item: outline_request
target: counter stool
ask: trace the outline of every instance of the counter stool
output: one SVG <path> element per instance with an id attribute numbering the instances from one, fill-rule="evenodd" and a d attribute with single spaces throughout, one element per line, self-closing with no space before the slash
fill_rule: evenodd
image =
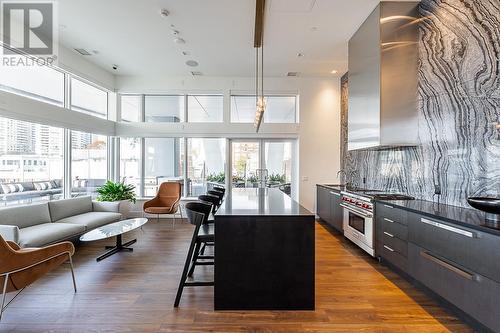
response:
<path id="1" fill-rule="evenodd" d="M 187 218 L 189 223 L 195 226 L 195 227 L 180 281 L 174 304 L 174 307 L 178 307 L 184 287 L 205 286 L 215 286 L 213 281 L 206 282 L 192 281 L 188 282 L 187 278 L 193 275 L 195 266 L 200 265 L 214 265 L 214 256 L 208 256 L 200 255 L 200 248 L 202 243 L 215 241 L 214 226 L 207 223 L 209 213 L 212 211 L 212 205 L 204 202 L 190 202 L 185 205 L 185 207 Z M 198 261 L 201 260 L 205 260 L 207 259 L 212 259 L 212 261 Z"/>

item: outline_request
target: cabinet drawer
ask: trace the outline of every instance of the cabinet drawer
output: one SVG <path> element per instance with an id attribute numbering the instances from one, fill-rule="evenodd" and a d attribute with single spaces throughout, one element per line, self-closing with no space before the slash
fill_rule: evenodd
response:
<path id="1" fill-rule="evenodd" d="M 396 252 L 397 252 L 405 257 L 407 257 L 407 252 L 408 244 L 407 242 L 402 240 L 387 232 L 384 232 L 382 236 L 382 241 L 383 245 L 385 245 Z"/>
<path id="2" fill-rule="evenodd" d="M 466 228 L 442 221 L 417 214 L 409 213 L 409 241 L 438 255 L 500 283 L 500 236 L 493 235 Z"/>
<path id="3" fill-rule="evenodd" d="M 407 226 L 401 224 L 393 221 L 389 221 L 385 218 L 377 218 L 377 223 L 381 223 L 382 227 L 381 229 L 382 233 L 386 232 L 402 240 L 406 241 L 408 238 L 408 230 Z"/>
<path id="4" fill-rule="evenodd" d="M 433 291 L 466 313 L 494 331 L 500 332 L 500 317 L 498 313 L 500 306 L 500 284 L 476 273 L 459 266 L 444 259 L 427 250 L 410 243 L 409 244 L 409 250 L 410 274 L 419 281 Z"/>
<path id="5" fill-rule="evenodd" d="M 404 210 L 397 208 L 396 207 L 389 204 L 380 203 L 376 203 L 375 212 L 377 217 L 388 219 L 394 222 L 401 223 L 399 224 L 407 225 L 407 212 Z"/>
<path id="6" fill-rule="evenodd" d="M 405 272 L 407 272 L 408 268 L 408 262 L 407 258 L 398 252 L 394 249 L 387 245 L 382 242 L 380 242 L 378 247 L 380 251 L 379 255 L 381 256 L 383 260 L 390 262 L 392 264 Z"/>

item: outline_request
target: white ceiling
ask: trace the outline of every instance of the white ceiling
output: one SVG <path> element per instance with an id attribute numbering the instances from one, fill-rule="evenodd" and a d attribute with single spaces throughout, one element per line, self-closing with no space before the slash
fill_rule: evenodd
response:
<path id="1" fill-rule="evenodd" d="M 117 75 L 148 76 L 186 76 L 193 70 L 202 72 L 205 76 L 221 76 L 250 77 L 255 75 L 255 51 L 253 47 L 255 0 L 59 0 L 60 42 L 69 48 L 81 48 L 98 51 L 98 55 L 86 56 L 88 60 Z M 379 0 L 267 0 L 264 41 L 265 76 L 285 76 L 287 72 L 299 72 L 301 76 L 332 76 L 331 71 L 335 69 L 339 76 L 347 70 L 347 41 L 377 4 Z M 182 45 L 174 43 L 171 24 L 180 32 L 179 36 L 187 42 Z M 199 66 L 195 68 L 187 66 L 185 62 L 192 59 L 198 62 Z M 170 15 L 165 18 L 159 14 L 162 8 L 168 9 Z M 112 71 L 112 64 L 120 66 L 118 71 Z M 188 51 L 190 55 L 184 56 L 181 51 Z M 297 53 L 303 53 L 304 57 L 298 57 Z"/>

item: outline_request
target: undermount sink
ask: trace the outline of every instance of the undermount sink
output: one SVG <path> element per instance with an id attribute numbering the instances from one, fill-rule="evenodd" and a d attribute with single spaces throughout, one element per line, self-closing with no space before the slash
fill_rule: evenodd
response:
<path id="1" fill-rule="evenodd" d="M 487 220 L 491 220 L 496 222 L 500 222 L 500 198 L 488 197 L 469 197 L 467 200 L 470 206 L 483 211 L 487 213 L 486 218 Z"/>

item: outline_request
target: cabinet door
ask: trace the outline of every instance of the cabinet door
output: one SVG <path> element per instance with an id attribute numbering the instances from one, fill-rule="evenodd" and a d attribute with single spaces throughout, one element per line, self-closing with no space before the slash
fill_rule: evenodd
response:
<path id="1" fill-rule="evenodd" d="M 318 186 L 317 189 L 317 215 L 323 220 L 327 222 L 329 222 L 331 213 L 330 212 L 330 191 L 324 187 Z"/>
<path id="2" fill-rule="evenodd" d="M 336 229 L 341 232 L 343 232 L 343 208 L 340 206 L 341 202 L 341 195 L 339 192 L 331 191 L 330 193 L 330 197 L 331 225 Z"/>

